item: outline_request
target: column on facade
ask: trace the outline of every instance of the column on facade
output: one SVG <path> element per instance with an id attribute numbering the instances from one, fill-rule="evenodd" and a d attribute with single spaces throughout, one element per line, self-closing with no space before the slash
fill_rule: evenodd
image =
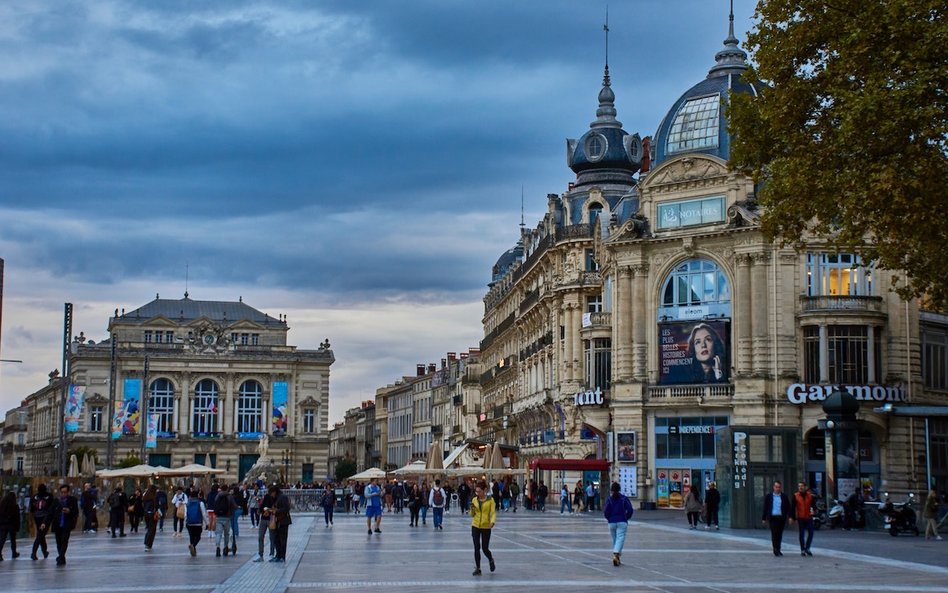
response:
<path id="1" fill-rule="evenodd" d="M 614 376 L 619 380 L 627 380 L 631 374 L 632 323 L 631 292 L 631 270 L 627 267 L 620 267 L 618 270 L 616 286 L 616 305 L 613 312 L 614 317 L 613 322 L 615 333 L 612 345 L 615 359 L 615 369 Z"/>
<path id="2" fill-rule="evenodd" d="M 820 383 L 825 383 L 829 382 L 829 361 L 828 338 L 828 331 L 825 323 L 820 323 L 819 328 L 819 379 Z"/>
<path id="3" fill-rule="evenodd" d="M 218 426 L 220 431 L 225 435 L 231 435 L 234 431 L 234 419 L 233 415 L 234 403 L 234 379 L 232 375 L 228 375 L 225 380 L 225 396 L 221 398 L 218 413 Z"/>
<path id="4" fill-rule="evenodd" d="M 569 304 L 564 303 L 561 308 L 560 326 L 563 327 L 563 348 L 562 346 L 563 357 L 561 367 L 561 382 L 569 379 L 569 375 L 571 367 L 572 353 L 571 326 L 570 322 L 571 318 Z"/>
<path id="5" fill-rule="evenodd" d="M 749 375 L 752 369 L 753 347 L 751 329 L 751 309 L 752 305 L 751 284 L 750 280 L 752 259 L 749 254 L 741 254 L 736 257 L 737 262 L 736 279 L 736 305 L 732 310 L 737 332 L 737 350 L 736 369 L 739 376 Z"/>
<path id="6" fill-rule="evenodd" d="M 765 374 L 771 369 L 769 359 L 770 341 L 769 334 L 771 329 L 768 323 L 768 276 L 767 263 L 771 256 L 767 253 L 758 253 L 754 255 L 755 263 L 751 273 L 752 305 L 751 309 L 753 344 L 753 369 L 755 374 Z"/>
<path id="7" fill-rule="evenodd" d="M 572 378 L 575 382 L 584 383 L 584 378 L 583 373 L 585 366 L 583 361 L 584 355 L 581 334 L 583 309 L 579 303 L 573 305 L 573 316 L 571 325 L 573 329 L 573 369 Z"/>
<path id="8" fill-rule="evenodd" d="M 876 376 L 875 351 L 874 344 L 876 339 L 875 334 L 875 327 L 872 325 L 868 325 L 867 330 L 867 363 L 868 367 L 867 372 L 867 379 L 869 384 L 873 384 L 876 383 Z"/>
<path id="9" fill-rule="evenodd" d="M 646 288 L 648 268 L 647 263 L 633 267 L 631 279 L 632 287 L 632 317 L 633 323 L 632 332 L 633 354 L 634 358 L 633 377 L 639 380 L 645 380 L 647 376 L 647 357 L 648 347 L 646 333 L 648 309 L 646 305 Z"/>

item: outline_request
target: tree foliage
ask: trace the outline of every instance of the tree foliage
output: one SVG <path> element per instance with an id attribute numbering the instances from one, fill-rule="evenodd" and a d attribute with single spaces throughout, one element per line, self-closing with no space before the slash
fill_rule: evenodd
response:
<path id="1" fill-rule="evenodd" d="M 856 251 L 879 267 L 900 271 L 897 289 L 905 297 L 926 295 L 936 307 L 948 304 L 948 113 L 948 4 L 943 0 L 759 0 L 748 44 L 757 65 L 747 73 L 771 86 L 759 97 L 733 96 L 728 117 L 734 138 L 730 158 L 732 167 L 750 171 L 758 182 L 764 232 L 779 242 L 801 245 L 809 236 L 828 238 L 841 249 Z"/>
<path id="2" fill-rule="evenodd" d="M 348 458 L 344 458 L 337 463 L 335 469 L 334 476 L 335 482 L 343 482 L 351 476 L 357 473 L 357 469 L 355 460 Z"/>
<path id="3" fill-rule="evenodd" d="M 133 467 L 139 465 L 143 463 L 141 459 L 136 455 L 130 454 L 115 465 L 116 468 L 128 468 Z"/>

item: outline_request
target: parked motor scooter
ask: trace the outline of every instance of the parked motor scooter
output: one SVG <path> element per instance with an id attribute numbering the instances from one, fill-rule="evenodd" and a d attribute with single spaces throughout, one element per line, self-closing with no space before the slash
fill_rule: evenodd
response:
<path id="1" fill-rule="evenodd" d="M 813 520 L 814 528 L 816 529 L 820 529 L 822 525 L 827 524 L 829 520 L 827 514 L 826 503 L 821 499 L 817 499 L 814 506 Z"/>
<path id="2" fill-rule="evenodd" d="M 920 533 L 917 523 L 917 515 L 912 506 L 914 502 L 914 493 L 909 493 L 908 498 L 905 502 L 898 504 L 893 504 L 887 493 L 885 493 L 885 502 L 880 509 L 880 513 L 885 517 L 884 522 L 884 528 L 894 537 L 902 533 L 912 532 L 917 537 Z"/>
<path id="3" fill-rule="evenodd" d="M 845 513 L 844 505 L 841 501 L 834 499 L 833 504 L 826 512 L 827 521 L 826 522 L 831 529 L 835 529 L 842 526 L 844 521 Z"/>

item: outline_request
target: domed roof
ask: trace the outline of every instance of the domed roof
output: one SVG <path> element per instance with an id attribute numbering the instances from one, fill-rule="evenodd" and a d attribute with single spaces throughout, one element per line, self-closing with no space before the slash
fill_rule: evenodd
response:
<path id="1" fill-rule="evenodd" d="M 503 278 L 511 268 L 515 264 L 521 261 L 524 253 L 523 241 L 521 239 L 514 247 L 504 252 L 498 259 L 492 269 L 492 277 L 490 285 L 492 285 Z"/>
<path id="2" fill-rule="evenodd" d="M 615 96 L 612 88 L 607 64 L 604 71 L 603 84 L 598 97 L 597 119 L 590 124 L 590 130 L 578 139 L 567 139 L 567 164 L 578 176 L 576 185 L 603 181 L 602 176 L 585 174 L 592 172 L 611 173 L 620 177 L 629 179 L 640 167 L 642 155 L 641 141 L 638 134 L 631 135 L 622 128 L 622 124 L 616 119 Z"/>
<path id="3" fill-rule="evenodd" d="M 730 140 L 723 106 L 723 102 L 727 100 L 729 92 L 757 94 L 765 86 L 760 82 L 748 83 L 741 78 L 748 68 L 746 51 L 741 50 L 733 31 L 733 13 L 730 14 L 729 36 L 724 41 L 724 48 L 715 55 L 716 64 L 709 70 L 707 78 L 694 85 L 676 101 L 663 119 L 655 135 L 655 156 L 653 167 L 674 156 L 687 153 L 711 154 L 727 161 L 729 156 Z"/>

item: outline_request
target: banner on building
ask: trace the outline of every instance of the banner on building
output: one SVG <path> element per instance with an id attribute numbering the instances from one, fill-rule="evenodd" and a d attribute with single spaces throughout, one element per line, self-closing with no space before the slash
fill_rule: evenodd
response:
<path id="1" fill-rule="evenodd" d="M 671 322 L 659 324 L 659 384 L 692 384 L 725 383 L 730 381 L 731 363 L 730 320 L 701 320 L 684 322 Z"/>
<path id="2" fill-rule="evenodd" d="M 70 384 L 64 410 L 64 428 L 66 432 L 76 432 L 79 428 L 79 422 L 84 399 L 85 387 Z"/>
<path id="3" fill-rule="evenodd" d="M 133 435 L 140 434 L 140 403 L 142 379 L 124 379 L 122 401 L 116 402 L 116 408 L 113 420 L 113 440 L 122 435 Z"/>
<path id="4" fill-rule="evenodd" d="M 286 434 L 288 423 L 288 383 L 284 381 L 278 381 L 273 383 L 272 394 L 272 434 L 276 436 L 282 436 Z"/>
<path id="5" fill-rule="evenodd" d="M 148 414 L 147 422 L 145 447 L 149 449 L 155 449 L 157 446 L 157 431 L 159 420 L 159 414 L 154 413 L 152 414 Z"/>

